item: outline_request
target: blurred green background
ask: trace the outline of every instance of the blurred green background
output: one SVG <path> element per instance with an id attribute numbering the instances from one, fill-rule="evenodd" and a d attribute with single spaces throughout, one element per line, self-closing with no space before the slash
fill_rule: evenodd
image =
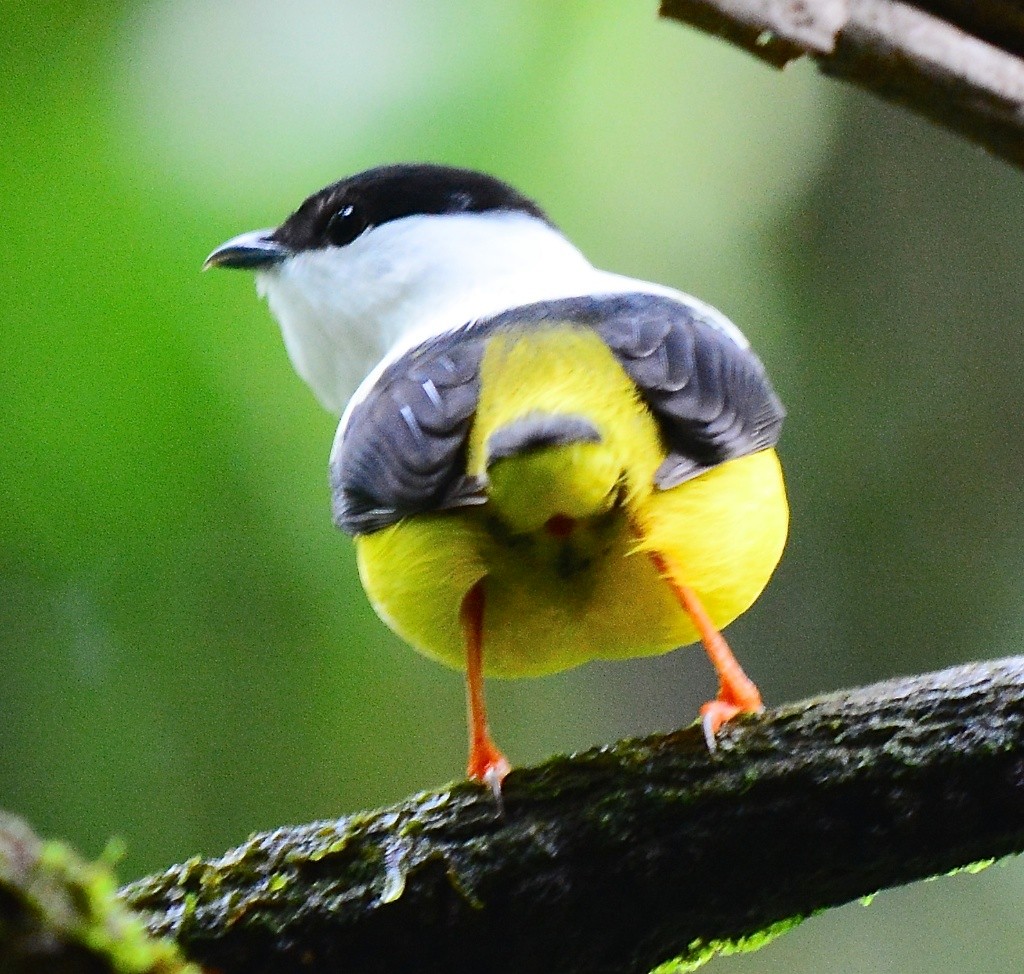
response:
<path id="1" fill-rule="evenodd" d="M 95 855 L 112 834 L 127 841 L 126 879 L 196 853 L 216 854 L 254 830 L 377 805 L 457 776 L 465 759 L 461 679 L 406 649 L 373 616 L 356 581 L 351 544 L 330 526 L 325 464 L 335 424 L 290 369 L 276 327 L 244 274 L 198 274 L 205 253 L 232 233 L 276 223 L 313 189 L 370 164 L 418 158 L 486 168 L 532 194 L 598 264 L 696 292 L 733 316 L 760 350 L 791 413 L 781 449 L 792 492 L 793 540 L 774 582 L 752 611 L 729 630 L 732 643 L 770 701 L 1020 649 L 1024 639 L 1024 450 L 1020 392 L 1024 183 L 1020 174 L 921 121 L 795 66 L 781 75 L 714 41 L 655 18 L 654 2 L 410 0 L 391 3 L 243 0 L 97 4 L 6 1 L 0 38 L 0 137 L 3 257 L 0 271 L 0 804 Z M 982 873 L 916 886 L 817 918 L 757 955 L 716 961 L 717 968 L 766 972 L 1019 972 L 1024 867 L 1013 862 Z M 492 725 L 515 763 L 688 721 L 715 685 L 702 653 L 687 650 L 660 659 L 588 667 L 550 679 L 490 685 Z"/>

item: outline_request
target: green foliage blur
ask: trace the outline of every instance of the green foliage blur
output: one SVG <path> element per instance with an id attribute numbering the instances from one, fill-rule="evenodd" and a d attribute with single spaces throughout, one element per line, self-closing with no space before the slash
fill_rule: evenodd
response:
<path id="1" fill-rule="evenodd" d="M 0 36 L 0 236 L 0 804 L 94 856 L 112 834 L 127 841 L 126 878 L 197 853 L 216 854 L 256 829 L 348 812 L 459 776 L 465 756 L 461 678 L 411 653 L 372 614 L 357 582 L 350 543 L 330 526 L 325 466 L 334 426 L 290 368 L 275 325 L 244 274 L 198 272 L 205 254 L 233 233 L 277 223 L 311 190 L 370 164 L 419 158 L 485 168 L 532 194 L 596 263 L 694 292 L 731 314 L 761 352 L 790 413 L 781 451 L 792 491 L 793 527 L 789 552 L 763 599 L 729 631 L 733 646 L 770 701 L 1021 649 L 1024 633 L 1024 410 L 1021 405 L 1024 224 L 1023 176 L 940 130 L 796 66 L 781 75 L 712 40 L 655 18 L 654 2 L 512 0 L 492 6 L 461 0 L 375 4 L 321 0 L 160 0 L 107 4 L 7 1 Z M 1014 864 L 885 895 L 812 921 L 760 953 L 715 963 L 770 972 L 1018 972 L 1024 869 Z M 492 726 L 514 762 L 688 722 L 715 682 L 697 650 L 658 659 L 588 667 L 553 678 L 491 685 Z"/>

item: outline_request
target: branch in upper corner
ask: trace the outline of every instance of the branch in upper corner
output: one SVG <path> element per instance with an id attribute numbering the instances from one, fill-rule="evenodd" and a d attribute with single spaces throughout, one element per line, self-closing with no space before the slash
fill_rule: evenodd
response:
<path id="1" fill-rule="evenodd" d="M 812 913 L 882 889 L 1024 850 L 1024 657 L 963 667 L 827 696 L 725 725 L 716 753 L 708 754 L 698 727 L 603 748 L 512 772 L 505 782 L 503 813 L 486 789 L 465 782 L 380 811 L 258 835 L 217 861 L 194 860 L 124 889 L 123 899 L 146 916 L 151 931 L 173 936 L 191 957 L 228 974 L 295 974 L 302 972 L 466 974 L 640 974 L 676 956 L 697 963 L 719 950 L 748 949 Z"/>
<path id="2" fill-rule="evenodd" d="M 978 143 L 996 155 L 1024 167 L 1024 59 L 1024 14 L 1007 0 L 920 0 L 913 4 L 889 0 L 661 0 L 661 15 L 696 26 L 733 42 L 779 68 L 802 55 L 812 56 L 824 73 L 844 79 L 887 99 L 904 105 Z"/>

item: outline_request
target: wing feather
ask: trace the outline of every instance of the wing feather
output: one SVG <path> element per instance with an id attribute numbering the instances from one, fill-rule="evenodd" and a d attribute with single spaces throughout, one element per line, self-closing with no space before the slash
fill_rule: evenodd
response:
<path id="1" fill-rule="evenodd" d="M 436 342 L 410 353 L 385 371 L 365 399 L 354 408 L 330 463 L 334 523 L 349 534 L 362 534 L 377 530 L 416 512 L 482 503 L 485 499 L 477 482 L 465 474 L 464 454 L 467 435 L 479 398 L 479 366 L 483 351 L 482 340 L 465 337 L 440 350 Z"/>
<path id="2" fill-rule="evenodd" d="M 666 295 L 631 293 L 579 297 L 519 307 L 433 338 L 392 362 L 351 414 L 331 458 L 331 482 L 335 523 L 349 534 L 369 533 L 414 514 L 485 503 L 484 485 L 466 474 L 466 443 L 479 398 L 479 370 L 488 338 L 499 330 L 525 331 L 556 325 L 593 328 L 615 355 L 659 425 L 668 454 L 655 475 L 656 487 L 667 490 L 724 462 L 775 445 L 785 413 L 767 378 L 763 365 L 729 323 L 705 306 Z"/>
<path id="3" fill-rule="evenodd" d="M 660 489 L 669 489 L 725 461 L 770 447 L 777 442 L 785 412 L 757 356 L 702 306 L 669 297 L 632 294 L 604 300 L 603 316 L 592 323 L 637 386 L 638 392 L 659 423 L 669 454 L 656 472 L 655 483 Z"/>

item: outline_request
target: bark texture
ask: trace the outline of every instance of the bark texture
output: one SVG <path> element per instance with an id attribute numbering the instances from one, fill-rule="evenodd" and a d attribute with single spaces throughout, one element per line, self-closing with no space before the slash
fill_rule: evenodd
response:
<path id="1" fill-rule="evenodd" d="M 824 73 L 844 79 L 893 102 L 900 103 L 978 143 L 995 154 L 1021 167 L 1024 159 L 1024 7 L 1012 0 L 922 0 L 912 3 L 895 0 L 661 0 L 661 15 L 696 26 L 733 42 L 778 68 L 805 54 L 813 58 Z"/>
<path id="2" fill-rule="evenodd" d="M 487 790 L 466 782 L 419 795 L 387 809 L 261 834 L 217 860 L 193 860 L 124 889 L 124 900 L 146 917 L 151 931 L 175 938 L 189 956 L 224 972 L 443 972 L 639 974 L 675 957 L 694 964 L 718 951 L 748 948 L 814 912 L 895 886 L 1024 850 L 1024 661 L 1024 657 L 962 667 L 825 696 L 726 725 L 715 753 L 708 753 L 698 728 L 612 745 L 515 771 L 506 779 L 502 809 Z"/>

